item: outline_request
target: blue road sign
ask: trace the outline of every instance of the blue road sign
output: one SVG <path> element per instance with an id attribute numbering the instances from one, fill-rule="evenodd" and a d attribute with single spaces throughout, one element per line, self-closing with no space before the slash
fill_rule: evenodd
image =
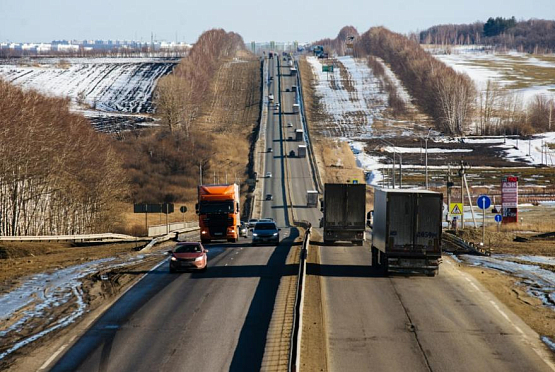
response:
<path id="1" fill-rule="evenodd" d="M 491 200 L 488 196 L 484 195 L 480 195 L 477 200 L 477 204 L 480 209 L 488 209 L 491 205 Z"/>
<path id="2" fill-rule="evenodd" d="M 502 216 L 498 214 L 495 216 L 495 221 L 499 223 L 502 221 Z"/>

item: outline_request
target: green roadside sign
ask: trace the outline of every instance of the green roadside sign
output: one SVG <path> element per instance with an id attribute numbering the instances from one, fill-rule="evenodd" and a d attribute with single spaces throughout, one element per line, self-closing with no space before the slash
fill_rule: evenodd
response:
<path id="1" fill-rule="evenodd" d="M 334 70 L 334 66 L 332 65 L 322 65 L 322 72 L 333 72 Z"/>

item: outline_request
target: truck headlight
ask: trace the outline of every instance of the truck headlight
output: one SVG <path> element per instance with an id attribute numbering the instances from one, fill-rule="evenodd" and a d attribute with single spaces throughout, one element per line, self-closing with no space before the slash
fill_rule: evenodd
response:
<path id="1" fill-rule="evenodd" d="M 200 256 L 195 258 L 195 262 L 199 262 L 203 260 L 203 256 Z"/>
<path id="2" fill-rule="evenodd" d="M 201 234 L 206 234 L 206 231 L 202 230 L 204 231 L 201 231 Z"/>
<path id="3" fill-rule="evenodd" d="M 177 258 L 174 256 L 172 256 L 171 259 L 171 261 L 177 261 Z"/>
<path id="4" fill-rule="evenodd" d="M 259 235 L 257 233 L 253 233 L 252 235 L 253 237 L 257 237 Z"/>
<path id="5" fill-rule="evenodd" d="M 277 232 L 273 234 L 273 236 L 277 236 L 279 234 Z"/>

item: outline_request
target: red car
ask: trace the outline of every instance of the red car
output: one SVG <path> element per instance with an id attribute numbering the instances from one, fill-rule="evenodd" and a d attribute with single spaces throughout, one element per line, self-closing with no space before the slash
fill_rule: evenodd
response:
<path id="1" fill-rule="evenodd" d="M 207 256 L 208 250 L 204 248 L 202 244 L 198 242 L 183 242 L 176 245 L 172 251 L 167 251 L 170 253 L 169 270 L 172 273 L 176 271 L 192 269 L 205 271 L 207 268 Z"/>

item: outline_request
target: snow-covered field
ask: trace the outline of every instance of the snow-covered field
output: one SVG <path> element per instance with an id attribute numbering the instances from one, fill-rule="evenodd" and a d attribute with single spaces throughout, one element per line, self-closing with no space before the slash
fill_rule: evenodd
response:
<path id="1" fill-rule="evenodd" d="M 365 171 L 367 183 L 378 186 L 383 179 L 383 172 L 391 168 L 391 161 L 393 156 L 424 153 L 423 144 L 413 130 L 415 124 L 383 118 L 387 107 L 387 96 L 380 81 L 367 65 L 365 60 L 345 56 L 337 58 L 333 73 L 322 72 L 322 61 L 314 57 L 307 58 L 315 77 L 315 92 L 323 109 L 329 118 L 319 125 L 323 135 L 342 139 L 348 141 L 359 166 Z M 552 147 L 555 142 L 555 132 L 540 134 L 526 140 L 519 140 L 514 138 L 488 137 L 466 139 L 442 137 L 440 133 L 431 130 L 432 145 L 428 148 L 428 154 L 432 157 L 436 155 L 443 157 L 449 154 L 456 156 L 473 153 L 471 148 L 453 148 L 453 144 L 457 142 L 468 144 L 482 145 L 493 148 L 501 158 L 508 161 L 532 166 L 542 165 L 555 166 L 555 152 Z M 400 96 L 409 103 L 410 97 L 394 74 L 385 64 L 386 74 L 396 85 Z M 411 147 L 395 146 L 393 135 L 416 140 Z M 379 152 L 366 148 L 365 140 L 380 138 Z M 532 62 L 544 68 L 555 68 L 555 58 L 553 62 L 538 60 Z M 403 164 L 403 169 L 422 172 L 422 164 Z M 478 53 L 474 50 L 467 53 L 453 56 L 447 55 L 437 56 L 441 58 L 461 58 Z M 447 169 L 446 165 L 429 165 L 430 169 Z M 373 126 L 376 121 L 383 122 L 378 132 Z M 449 148 L 443 148 L 441 143 L 450 143 Z"/>
<path id="2" fill-rule="evenodd" d="M 387 96 L 381 87 L 380 82 L 364 62 L 347 56 L 337 58 L 341 65 L 335 67 L 333 72 L 322 72 L 322 65 L 319 59 L 315 57 L 308 57 L 307 60 L 317 78 L 315 90 L 320 102 L 331 119 L 325 123 L 321 133 L 327 136 L 342 137 L 351 139 L 369 137 L 372 133 L 372 124 L 377 118 L 381 118 L 382 111 L 386 109 Z M 343 65 L 350 78 L 350 87 L 346 87 L 341 76 L 341 67 Z"/>
<path id="3" fill-rule="evenodd" d="M 132 114 L 144 114 L 153 112 L 152 96 L 157 80 L 172 71 L 177 62 L 175 59 L 161 58 L 74 58 L 61 60 L 56 58 L 45 58 L 26 63 L 12 63 L 4 62 L 0 64 L 0 78 L 25 88 L 37 90 L 48 95 L 71 98 L 72 108 L 76 111 L 81 111 L 88 117 L 94 118 L 98 122 L 102 123 L 104 117 L 109 118 L 108 122 L 130 120 L 124 117 L 118 117 L 119 113 Z"/>
<path id="4" fill-rule="evenodd" d="M 522 97 L 523 101 L 528 102 L 537 94 L 541 94 L 551 98 L 555 98 L 555 57 L 551 55 L 545 56 L 533 56 L 529 54 L 513 52 L 501 54 L 489 51 L 464 48 L 453 48 L 451 54 L 434 54 L 437 58 L 457 71 L 465 73 L 475 82 L 479 90 L 484 90 L 488 80 L 496 82 Z"/>

